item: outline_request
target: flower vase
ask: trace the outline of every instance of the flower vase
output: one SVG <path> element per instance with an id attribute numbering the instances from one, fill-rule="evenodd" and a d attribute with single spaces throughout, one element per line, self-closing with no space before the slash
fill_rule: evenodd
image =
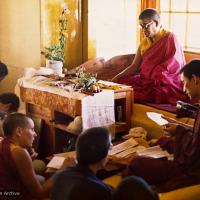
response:
<path id="1" fill-rule="evenodd" d="M 54 60 L 46 60 L 46 67 L 47 67 L 53 70 L 56 75 L 62 76 L 63 72 L 63 62 Z"/>

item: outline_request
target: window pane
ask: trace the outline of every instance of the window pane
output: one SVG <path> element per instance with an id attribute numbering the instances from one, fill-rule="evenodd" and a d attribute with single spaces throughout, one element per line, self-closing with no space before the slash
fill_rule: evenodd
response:
<path id="1" fill-rule="evenodd" d="M 188 46 L 191 48 L 200 48 L 200 41 L 199 37 L 200 35 L 200 31 L 199 26 L 200 28 L 200 14 L 189 14 L 188 21 Z"/>
<path id="2" fill-rule="evenodd" d="M 167 14 L 161 13 L 161 23 L 164 28 L 168 30 L 169 30 L 169 14 Z"/>
<path id="3" fill-rule="evenodd" d="M 200 49 L 200 38 L 199 40 L 200 31 L 199 26 L 200 28 L 200 1 L 194 0 L 181 0 L 181 4 L 179 0 L 170 0 L 171 6 L 172 7 L 168 10 L 172 12 L 168 14 L 163 14 L 162 11 L 167 11 L 168 6 L 169 2 L 168 0 L 160 0 L 161 14 L 163 25 L 163 26 L 167 28 L 169 23 L 169 30 L 173 31 L 176 35 L 182 46 L 188 50 L 199 51 Z M 186 11 L 193 12 L 197 12 L 195 13 L 189 13 Z M 170 16 L 170 19 L 168 19 L 168 16 Z"/>
<path id="4" fill-rule="evenodd" d="M 174 11 L 184 11 L 185 13 L 186 9 L 186 1 L 188 0 L 172 0 L 171 3 L 171 10 Z"/>
<path id="5" fill-rule="evenodd" d="M 171 17 L 171 29 L 176 35 L 178 40 L 184 48 L 185 40 L 186 31 L 185 29 L 186 15 L 184 14 L 172 14 Z"/>
<path id="6" fill-rule="evenodd" d="M 169 11 L 170 0 L 160 0 L 160 10 L 163 11 Z"/>
<path id="7" fill-rule="evenodd" d="M 200 1 L 194 0 L 189 0 L 188 3 L 188 7 L 189 11 L 198 12 L 200 12 Z"/>

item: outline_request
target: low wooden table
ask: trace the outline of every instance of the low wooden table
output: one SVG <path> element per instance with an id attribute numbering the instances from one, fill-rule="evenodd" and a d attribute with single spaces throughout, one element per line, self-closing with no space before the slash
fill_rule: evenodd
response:
<path id="1" fill-rule="evenodd" d="M 81 99 L 70 99 L 63 96 L 40 90 L 30 88 L 20 87 L 20 93 L 22 101 L 24 101 L 26 105 L 26 112 L 30 117 L 34 117 L 42 119 L 42 126 L 40 138 L 39 145 L 38 153 L 44 157 L 52 155 L 53 153 L 62 152 L 62 147 L 66 144 L 68 139 L 74 135 L 68 133 L 65 125 L 58 122 L 70 120 L 77 116 L 81 116 Z M 119 120 L 119 107 L 120 109 L 120 121 L 116 120 L 115 131 L 117 133 L 122 132 L 126 132 L 130 129 L 131 125 L 131 118 L 133 99 L 133 89 L 129 87 L 125 87 L 114 91 L 115 105 L 115 118 Z M 58 141 L 57 136 L 61 137 Z M 74 136 L 75 138 L 77 135 Z M 66 133 L 68 134 L 62 134 Z"/>

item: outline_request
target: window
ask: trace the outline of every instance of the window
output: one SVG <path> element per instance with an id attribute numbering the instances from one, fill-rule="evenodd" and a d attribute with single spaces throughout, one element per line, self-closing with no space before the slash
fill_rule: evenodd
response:
<path id="1" fill-rule="evenodd" d="M 137 45 L 136 43 L 137 39 L 137 26 L 138 22 L 137 18 L 138 18 L 137 8 L 139 0 L 132 0 L 92 0 L 88 2 L 88 33 L 89 41 L 88 46 L 89 58 L 95 57 L 103 57 L 107 59 L 117 55 L 124 54 L 135 53 Z M 96 52 L 91 52 L 91 49 Z"/>
<path id="2" fill-rule="evenodd" d="M 185 50 L 192 51 L 200 52 L 200 20 L 200 2 L 196 0 L 181 0 L 181 4 L 179 0 L 160 0 L 160 8 L 161 18 L 163 25 L 166 29 L 170 30 L 176 34 L 179 41 Z"/>

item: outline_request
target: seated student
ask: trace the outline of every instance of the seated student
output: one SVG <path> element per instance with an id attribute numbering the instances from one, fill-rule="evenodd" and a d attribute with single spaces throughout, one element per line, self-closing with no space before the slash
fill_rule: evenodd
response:
<path id="1" fill-rule="evenodd" d="M 16 94 L 12 93 L 8 92 L 10 93 L 4 93 L 0 94 L 0 139 L 2 140 L 4 135 L 3 132 L 2 125 L 3 121 L 2 121 L 6 115 L 13 112 L 17 112 L 19 108 L 20 104 L 20 100 L 18 96 Z M 33 165 L 35 170 L 37 174 L 42 174 L 46 168 L 46 167 L 45 163 L 41 160 L 35 159 L 37 156 L 37 154 L 33 148 L 31 148 L 30 147 L 29 152 L 33 160 Z"/>
<path id="2" fill-rule="evenodd" d="M 7 114 L 12 112 L 16 112 L 19 108 L 20 100 L 19 102 L 19 97 L 13 93 L 4 93 L 0 94 L 0 137 L 3 137 L 2 122 L 2 121 Z"/>
<path id="3" fill-rule="evenodd" d="M 34 139 L 37 135 L 34 130 L 34 124 L 32 120 L 24 114 L 20 113 L 12 113 L 7 116 L 4 120 L 3 124 L 4 138 L 0 143 L 0 187 L 1 191 L 12 191 L 17 192 L 17 196 L 7 196 L 3 192 L 3 196 L 0 196 L 4 199 L 24 199 L 41 198 L 47 195 L 51 182 L 50 180 L 48 181 L 42 186 L 39 182 L 34 171 L 30 155 L 26 149 L 31 148 Z"/>
<path id="4" fill-rule="evenodd" d="M 0 81 L 2 81 L 8 74 L 8 70 L 6 65 L 0 61 Z"/>
<path id="5" fill-rule="evenodd" d="M 96 174 L 98 170 L 102 169 L 105 165 L 107 161 L 108 150 L 109 150 L 111 143 L 111 137 L 107 129 L 101 127 L 92 128 L 87 130 L 78 137 L 76 145 L 76 154 L 78 163 L 75 167 L 68 168 L 63 171 L 59 172 L 55 175 L 51 197 L 52 200 L 66 200 L 64 199 L 71 200 L 111 200 L 111 193 L 112 189 L 107 185 L 97 178 L 95 174 Z"/>
<path id="6" fill-rule="evenodd" d="M 115 189 L 114 191 L 112 200 L 157 200 L 159 199 L 157 193 L 154 191 L 152 189 L 142 178 L 134 176 L 130 176 L 123 179 Z"/>
<path id="7" fill-rule="evenodd" d="M 3 111 L 7 113 L 16 112 L 18 111 L 20 103 L 19 97 L 15 94 L 10 92 L 6 93 L 4 93 L 0 94 L 0 111 Z"/>
<path id="8" fill-rule="evenodd" d="M 200 117 L 200 109 L 199 109 L 196 117 L 195 122 L 193 129 L 191 127 L 173 120 L 164 117 L 170 122 L 163 127 L 168 133 L 172 139 L 173 143 L 173 148 L 174 160 L 163 160 L 140 156 L 133 158 L 130 164 L 127 168 L 125 172 L 125 176 L 132 175 L 140 176 L 146 180 L 150 184 L 157 186 L 158 190 L 163 191 L 167 191 L 172 190 L 178 188 L 200 183 Z M 200 60 L 193 60 L 183 67 L 180 72 L 182 81 L 184 86 L 183 88 L 186 94 L 192 99 L 198 99 L 200 104 Z"/>
<path id="9" fill-rule="evenodd" d="M 137 102 L 162 103 L 168 103 L 175 104 L 177 100 L 186 100 L 186 96 L 182 92 L 182 88 L 180 79 L 178 73 L 185 63 L 184 55 L 181 47 L 173 33 L 166 30 L 162 27 L 160 20 L 160 14 L 154 9 L 148 8 L 141 12 L 139 17 L 139 21 L 141 28 L 144 33 L 145 37 L 141 42 L 134 59 L 131 65 L 129 66 L 123 71 L 114 77 L 112 81 L 121 83 L 133 86 L 134 90 L 134 100 Z"/>

